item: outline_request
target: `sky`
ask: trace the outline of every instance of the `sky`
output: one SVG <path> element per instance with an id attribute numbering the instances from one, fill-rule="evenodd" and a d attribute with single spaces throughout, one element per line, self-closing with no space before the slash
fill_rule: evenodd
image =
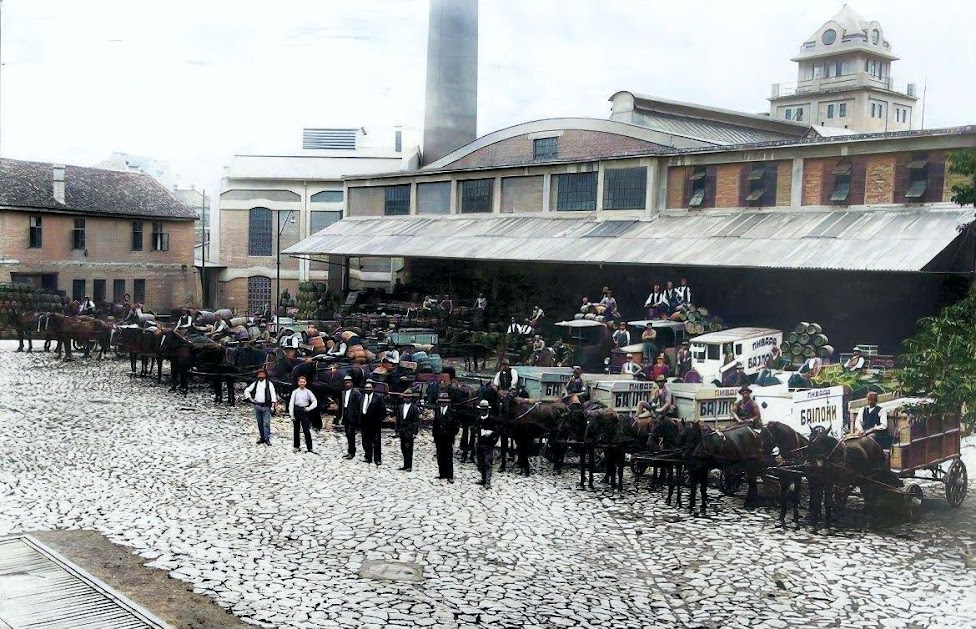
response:
<path id="1" fill-rule="evenodd" d="M 0 97 L 0 152 L 7 157 L 92 166 L 118 151 L 167 161 L 181 184 L 217 189 L 223 168 L 239 153 L 280 153 L 301 148 L 302 127 L 361 127 L 391 130 L 367 137 L 370 144 L 392 145 L 392 127 L 402 124 L 407 141 L 419 139 L 422 126 L 428 8 L 427 0 L 2 0 L 2 79 Z M 790 60 L 801 44 L 844 5 L 840 1 L 694 0 L 481 0 L 479 24 L 479 135 L 524 121 L 557 116 L 609 116 L 609 97 L 620 89 L 753 113 L 767 111 L 771 83 L 796 81 L 796 66 Z M 878 20 L 899 58 L 891 70 L 896 82 L 926 84 L 926 128 L 976 123 L 975 42 L 951 26 L 976 22 L 976 3 L 971 0 L 860 0 L 850 5 L 867 20 Z"/>

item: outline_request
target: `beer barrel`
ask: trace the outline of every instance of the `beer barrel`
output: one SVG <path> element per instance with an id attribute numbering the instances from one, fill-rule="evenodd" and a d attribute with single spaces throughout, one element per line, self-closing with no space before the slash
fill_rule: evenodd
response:
<path id="1" fill-rule="evenodd" d="M 797 335 L 796 341 L 804 346 L 810 342 L 810 336 L 805 332 Z"/>
<path id="2" fill-rule="evenodd" d="M 787 334 L 787 339 L 789 343 L 794 343 L 798 342 L 798 334 L 795 332 L 791 332 Z"/>
<path id="3" fill-rule="evenodd" d="M 684 323 L 684 328 L 687 333 L 691 334 L 695 334 L 695 323 L 688 321 Z"/>
<path id="4" fill-rule="evenodd" d="M 833 346 L 829 345 L 824 345 L 818 348 L 819 357 L 823 358 L 829 358 L 833 355 L 834 351 Z"/>
<path id="5" fill-rule="evenodd" d="M 781 352 L 784 356 L 790 354 L 791 344 L 789 341 L 785 341 L 781 343 L 780 348 Z"/>
<path id="6" fill-rule="evenodd" d="M 693 322 L 694 328 L 694 333 L 696 334 L 700 334 L 704 333 L 705 329 L 704 324 L 701 322 L 695 322 L 694 324 Z"/>
<path id="7" fill-rule="evenodd" d="M 795 327 L 794 331 L 798 334 L 807 332 L 806 331 L 806 329 L 809 324 L 806 322 L 801 322 Z"/>
<path id="8" fill-rule="evenodd" d="M 796 356 L 801 356 L 803 353 L 803 345 L 794 344 L 790 346 L 790 351 L 791 355 Z"/>
<path id="9" fill-rule="evenodd" d="M 811 323 L 806 326 L 805 332 L 811 335 L 822 334 L 822 329 L 820 325 L 815 323 Z"/>
<path id="10" fill-rule="evenodd" d="M 155 321 L 155 315 L 149 313 L 145 313 L 138 316 L 139 323 L 144 323 L 148 321 Z"/>
<path id="11" fill-rule="evenodd" d="M 812 342 L 815 347 L 821 347 L 827 344 L 828 340 L 827 336 L 821 333 L 817 333 L 812 338 Z"/>
<path id="12" fill-rule="evenodd" d="M 210 325 L 214 323 L 215 318 L 213 312 L 205 311 L 200 311 L 198 314 L 198 323 L 205 325 Z"/>
<path id="13" fill-rule="evenodd" d="M 720 331 L 723 329 L 723 325 L 720 321 L 716 321 L 709 324 L 709 331 L 715 332 Z"/>
<path id="14" fill-rule="evenodd" d="M 219 309 L 213 314 L 218 315 L 223 319 L 228 320 L 233 317 L 233 312 L 229 309 Z"/>
<path id="15" fill-rule="evenodd" d="M 703 317 L 704 317 L 708 316 L 709 312 L 710 311 L 706 308 L 702 307 L 698 308 L 697 307 L 697 312 Z"/>
<path id="16" fill-rule="evenodd" d="M 813 347 L 808 345 L 803 347 L 803 356 L 809 358 L 817 356 L 817 350 Z"/>
<path id="17" fill-rule="evenodd" d="M 248 323 L 248 317 L 234 317 L 229 320 L 229 324 L 231 327 L 246 326 Z"/>

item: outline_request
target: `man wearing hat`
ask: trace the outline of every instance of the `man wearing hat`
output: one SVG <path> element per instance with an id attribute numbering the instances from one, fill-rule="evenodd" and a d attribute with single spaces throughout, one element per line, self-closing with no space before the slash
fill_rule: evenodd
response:
<path id="1" fill-rule="evenodd" d="M 188 331 L 191 327 L 193 323 L 193 320 L 188 310 L 182 308 L 181 315 L 178 319 L 175 328 L 175 330 L 183 332 Z"/>
<path id="2" fill-rule="evenodd" d="M 586 387 L 582 377 L 582 371 L 580 366 L 574 366 L 572 374 L 564 387 L 564 401 L 568 403 L 575 397 L 581 403 L 585 395 Z"/>
<path id="3" fill-rule="evenodd" d="M 653 413 L 661 417 L 669 416 L 674 414 L 675 408 L 672 394 L 667 384 L 667 378 L 663 375 L 659 375 L 655 377 L 655 382 L 659 387 L 653 410 Z"/>
<path id="4" fill-rule="evenodd" d="M 498 440 L 498 424 L 488 401 L 483 399 L 478 403 L 478 418 L 476 424 L 476 459 L 478 468 L 481 475 L 481 480 L 478 484 L 482 485 L 486 489 L 490 489 L 494 450 Z"/>
<path id="5" fill-rule="evenodd" d="M 493 384 L 496 389 L 501 392 L 513 389 L 518 389 L 519 379 L 518 373 L 514 368 L 510 367 L 509 361 L 504 358 L 500 361 L 499 370 L 493 380 Z"/>
<path id="6" fill-rule="evenodd" d="M 309 426 L 309 413 L 315 410 L 319 403 L 312 391 L 306 388 L 307 382 L 305 377 L 298 377 L 298 387 L 292 391 L 289 397 L 289 411 L 293 424 L 293 446 L 295 452 L 300 452 L 300 432 L 304 434 L 307 451 L 314 454 L 312 438 Z"/>
<path id="7" fill-rule="evenodd" d="M 860 348 L 856 346 L 853 350 L 853 355 L 844 365 L 842 370 L 850 372 L 862 370 L 864 368 L 865 362 Z"/>
<path id="8" fill-rule="evenodd" d="M 736 361 L 734 364 L 733 368 L 728 369 L 723 373 L 722 380 L 722 387 L 739 387 L 748 386 L 750 383 L 748 376 L 744 373 L 744 367 L 741 362 Z"/>
<path id="9" fill-rule="evenodd" d="M 270 428 L 273 409 L 278 400 L 277 392 L 273 384 L 267 378 L 266 372 L 263 368 L 256 371 L 256 381 L 250 384 L 244 391 L 244 398 L 253 405 L 259 432 L 259 439 L 256 443 L 271 446 L 271 439 Z"/>
<path id="10" fill-rule="evenodd" d="M 626 362 L 622 365 L 620 374 L 625 375 L 629 375 L 634 376 L 642 371 L 642 366 L 634 360 L 634 355 L 631 353 L 626 353 Z"/>
<path id="11" fill-rule="evenodd" d="M 416 394 L 413 390 L 409 389 L 403 393 L 403 402 L 397 411 L 395 428 L 400 440 L 401 451 L 403 456 L 403 465 L 400 469 L 404 471 L 412 471 L 412 465 L 414 442 L 419 431 L 421 419 L 419 407 L 416 403 Z"/>
<path id="12" fill-rule="evenodd" d="M 432 430 L 435 444 L 439 474 L 438 479 L 445 479 L 454 484 L 453 455 L 454 442 L 459 430 L 459 423 L 454 409 L 451 405 L 448 391 L 442 391 L 439 395 L 435 409 Z"/>
<path id="13" fill-rule="evenodd" d="M 386 410 L 385 401 L 382 394 L 374 391 L 374 385 L 372 380 L 367 380 L 362 397 L 361 412 L 362 437 L 365 454 L 365 462 L 381 465 L 381 442 L 380 435 L 382 423 L 386 416 Z"/>
<path id="14" fill-rule="evenodd" d="M 353 379 L 349 374 L 343 377 L 343 388 L 339 398 L 338 411 L 335 426 L 343 425 L 347 443 L 347 453 L 344 457 L 348 460 L 355 458 L 356 446 L 356 434 L 360 424 L 360 415 L 362 407 L 362 394 L 353 387 Z"/>
<path id="15" fill-rule="evenodd" d="M 689 341 L 682 341 L 681 348 L 676 355 L 676 377 L 683 378 L 685 374 L 692 370 L 692 355 L 690 351 Z"/>
<path id="16" fill-rule="evenodd" d="M 756 431 L 763 428 L 759 406 L 751 396 L 751 388 L 747 385 L 743 385 L 739 392 L 742 397 L 733 404 L 732 413 L 733 418 L 741 423 L 749 423 Z"/>

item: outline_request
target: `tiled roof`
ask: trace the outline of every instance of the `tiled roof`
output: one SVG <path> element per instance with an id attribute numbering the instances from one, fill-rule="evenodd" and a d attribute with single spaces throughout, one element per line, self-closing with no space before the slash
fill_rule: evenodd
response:
<path id="1" fill-rule="evenodd" d="M 59 203 L 53 198 L 53 164 L 0 158 L 0 207 L 34 209 L 96 215 L 111 215 L 192 220 L 196 218 L 195 212 L 173 196 L 164 186 L 148 175 L 136 172 L 123 172 L 70 165 L 65 167 L 65 203 Z"/>

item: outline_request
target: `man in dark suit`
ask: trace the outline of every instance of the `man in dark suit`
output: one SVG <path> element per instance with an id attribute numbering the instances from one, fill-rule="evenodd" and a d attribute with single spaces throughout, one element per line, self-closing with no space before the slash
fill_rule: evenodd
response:
<path id="1" fill-rule="evenodd" d="M 413 450 L 415 438 L 419 432 L 421 417 L 419 408 L 416 402 L 416 393 L 409 389 L 403 393 L 403 402 L 397 410 L 396 419 L 396 432 L 399 437 L 403 459 L 403 465 L 400 469 L 404 471 L 412 471 Z"/>
<path id="2" fill-rule="evenodd" d="M 351 376 L 347 375 L 343 379 L 343 388 L 338 401 L 338 412 L 336 424 L 341 424 L 344 429 L 348 446 L 345 458 L 349 460 L 355 458 L 356 446 L 356 434 L 360 424 L 360 417 L 362 406 L 362 397 L 360 392 L 353 387 L 353 381 Z"/>
<path id="3" fill-rule="evenodd" d="M 365 462 L 381 465 L 381 444 L 380 435 L 382 423 L 386 416 L 386 407 L 383 395 L 374 391 L 374 386 L 372 380 L 367 380 L 364 387 L 361 406 L 361 420 L 363 445 L 365 452 Z"/>
<path id="4" fill-rule="evenodd" d="M 454 483 L 453 456 L 453 450 L 455 439 L 459 431 L 459 422 L 454 409 L 451 405 L 448 391 L 441 391 L 435 410 L 432 429 L 436 448 L 439 475 L 438 479 L 447 479 L 449 483 Z"/>

